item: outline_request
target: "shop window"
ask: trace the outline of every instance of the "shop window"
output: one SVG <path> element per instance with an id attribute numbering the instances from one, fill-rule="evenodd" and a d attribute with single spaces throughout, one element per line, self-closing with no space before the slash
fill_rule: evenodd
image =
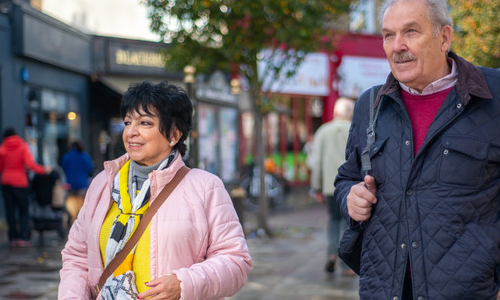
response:
<path id="1" fill-rule="evenodd" d="M 69 148 L 69 146 L 72 141 L 81 139 L 82 135 L 81 130 L 81 119 L 78 101 L 78 97 L 72 94 L 54 90 L 52 89 L 27 86 L 25 94 L 27 107 L 26 118 L 26 139 L 36 159 L 46 165 L 58 166 L 62 156 Z"/>

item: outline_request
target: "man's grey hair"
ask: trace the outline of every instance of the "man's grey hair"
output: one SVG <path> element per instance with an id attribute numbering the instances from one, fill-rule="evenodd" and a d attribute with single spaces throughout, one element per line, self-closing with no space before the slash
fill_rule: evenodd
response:
<path id="1" fill-rule="evenodd" d="M 333 113 L 335 118 L 347 120 L 351 120 L 353 115 L 354 107 L 354 100 L 347 98 L 343 97 L 339 97 L 335 102 Z"/>
<path id="2" fill-rule="evenodd" d="M 446 0 L 421 0 L 426 4 L 428 13 L 428 17 L 432 24 L 434 24 L 434 34 L 438 34 L 442 27 L 447 25 L 452 26 L 452 22 L 451 18 L 449 14 L 449 8 L 448 4 Z M 379 11 L 378 19 L 382 29 L 383 25 L 383 19 L 384 15 L 388 8 L 389 8 L 397 2 L 404 1 L 416 1 L 414 0 L 386 0 L 381 7 Z"/>

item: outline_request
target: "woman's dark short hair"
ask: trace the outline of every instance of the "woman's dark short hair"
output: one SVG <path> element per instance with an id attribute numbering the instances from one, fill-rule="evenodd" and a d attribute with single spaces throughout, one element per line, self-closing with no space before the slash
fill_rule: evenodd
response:
<path id="1" fill-rule="evenodd" d="M 16 131 L 13 127 L 9 127 L 5 129 L 3 136 L 3 138 L 6 138 L 12 136 L 17 135 Z"/>
<path id="2" fill-rule="evenodd" d="M 79 151 L 77 152 L 82 152 L 84 151 L 84 147 L 83 143 L 79 140 L 74 140 L 76 141 L 72 142 L 71 147 L 73 149 Z"/>
<path id="3" fill-rule="evenodd" d="M 144 81 L 142 83 L 131 85 L 122 98 L 120 112 L 123 119 L 128 114 L 142 110 L 147 114 L 152 116 L 157 115 L 160 120 L 159 128 L 161 133 L 170 141 L 170 134 L 174 125 L 182 134 L 174 149 L 178 150 L 183 157 L 186 152 L 188 147 L 184 143 L 187 138 L 192 127 L 192 117 L 193 109 L 191 101 L 186 92 L 182 88 L 169 84 L 166 80 L 155 85 L 149 81 Z"/>

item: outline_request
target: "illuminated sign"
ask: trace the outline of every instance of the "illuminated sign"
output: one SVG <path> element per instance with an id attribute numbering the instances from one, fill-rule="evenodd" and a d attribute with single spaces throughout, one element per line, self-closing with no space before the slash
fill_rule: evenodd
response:
<path id="1" fill-rule="evenodd" d="M 143 51 L 132 51 L 120 49 L 115 50 L 115 58 L 116 64 L 120 65 L 139 66 L 164 68 L 164 58 L 162 54 L 153 52 Z"/>

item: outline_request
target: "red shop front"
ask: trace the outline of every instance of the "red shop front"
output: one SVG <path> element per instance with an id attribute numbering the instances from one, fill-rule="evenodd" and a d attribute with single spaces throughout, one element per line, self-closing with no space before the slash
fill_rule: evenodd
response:
<path id="1" fill-rule="evenodd" d="M 335 49 L 332 53 L 312 53 L 308 55 L 295 76 L 286 82 L 279 91 L 273 91 L 272 100 L 275 105 L 276 109 L 265 116 L 263 127 L 266 144 L 266 166 L 269 171 L 276 172 L 284 178 L 292 185 L 308 185 L 310 172 L 307 165 L 307 152 L 315 132 L 320 125 L 331 120 L 333 116 L 333 107 L 336 99 L 341 95 L 356 100 L 360 93 L 373 85 L 383 83 L 389 72 L 389 68 L 382 46 L 382 37 L 378 35 L 362 35 L 349 33 L 341 36 L 337 39 Z M 252 162 L 255 151 L 253 142 L 254 126 L 253 119 L 250 112 L 242 112 L 240 116 L 240 162 L 244 168 Z"/>

